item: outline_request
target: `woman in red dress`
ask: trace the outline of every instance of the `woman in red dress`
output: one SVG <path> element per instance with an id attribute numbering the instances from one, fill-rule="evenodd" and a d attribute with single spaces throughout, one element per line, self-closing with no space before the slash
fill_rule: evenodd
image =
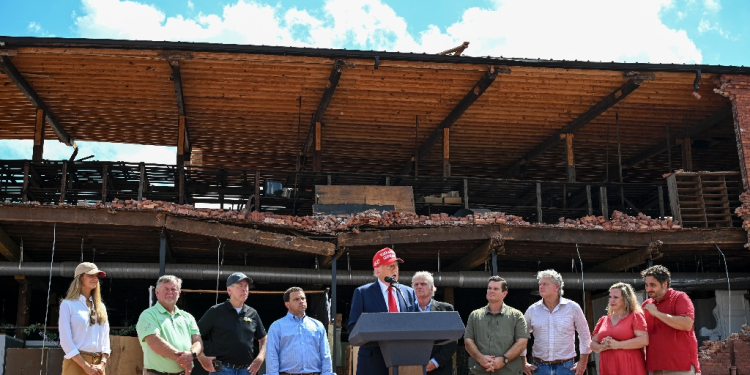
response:
<path id="1" fill-rule="evenodd" d="M 599 370 L 599 375 L 646 375 L 644 347 L 648 345 L 648 338 L 646 321 L 640 306 L 637 302 L 633 288 L 627 283 L 617 283 L 610 287 L 609 302 L 607 310 L 609 314 L 599 319 L 592 336 L 591 349 L 595 352 L 600 353 Z"/>

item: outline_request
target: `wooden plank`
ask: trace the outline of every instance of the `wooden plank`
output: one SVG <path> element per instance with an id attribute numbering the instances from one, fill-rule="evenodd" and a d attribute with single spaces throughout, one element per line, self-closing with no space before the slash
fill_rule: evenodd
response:
<path id="1" fill-rule="evenodd" d="M 645 263 L 649 256 L 650 252 L 648 248 L 644 248 L 623 255 L 600 264 L 585 271 L 588 272 L 617 272 L 640 265 Z"/>
<path id="2" fill-rule="evenodd" d="M 449 272 L 470 271 L 487 261 L 490 257 L 493 251 L 497 251 L 500 253 L 504 253 L 504 242 L 501 235 L 497 235 L 485 241 L 479 246 L 461 258 L 457 260 L 442 271 Z"/>
<path id="3" fill-rule="evenodd" d="M 564 228 L 530 227 L 511 227 L 496 225 L 477 226 L 370 231 L 358 233 L 342 233 L 338 235 L 338 246 L 348 248 L 366 246 L 378 247 L 393 244 L 424 243 L 481 240 L 491 238 L 499 233 L 506 242 L 531 242 L 573 244 L 583 244 L 624 247 L 645 247 L 658 240 L 667 245 L 722 244 L 727 245 L 731 244 L 738 245 L 747 243 L 747 234 L 744 230 L 732 228 L 708 230 L 704 229 L 642 232 L 587 230 Z"/>
<path id="4" fill-rule="evenodd" d="M 254 210 L 256 212 L 260 212 L 260 171 L 256 170 L 255 174 L 254 185 L 254 197 L 255 195 Z"/>
<path id="5" fill-rule="evenodd" d="M 487 89 L 495 80 L 499 73 L 510 74 L 510 69 L 498 66 L 490 66 L 484 74 L 441 122 L 433 132 L 428 137 L 418 149 L 415 160 L 422 159 L 428 152 L 442 134 L 442 130 L 446 128 L 450 128 L 471 106 Z M 408 175 L 413 167 L 412 160 L 408 160 L 405 164 L 400 174 L 403 175 Z"/>
<path id="6" fill-rule="evenodd" d="M 591 185 L 586 185 L 586 197 L 587 201 L 588 215 L 591 216 L 593 215 L 593 208 L 591 192 Z"/>
<path id="7" fill-rule="evenodd" d="M 36 114 L 34 140 L 32 159 L 33 162 L 41 162 L 43 158 L 44 141 L 45 133 L 45 111 L 42 109 L 36 109 Z"/>
<path id="8" fill-rule="evenodd" d="M 212 237 L 216 237 L 222 239 L 250 244 L 294 251 L 328 256 L 334 254 L 335 246 L 331 243 L 307 239 L 303 237 L 293 236 L 230 225 L 179 218 L 167 217 L 165 227 L 166 229 L 179 232 Z"/>
<path id="9" fill-rule="evenodd" d="M 163 227 L 166 213 L 125 211 L 112 211 L 70 207 L 21 206 L 0 206 L 0 222 L 56 223 L 67 224 L 96 225 L 131 226 L 142 227 Z"/>
<path id="10" fill-rule="evenodd" d="M 315 144 L 313 154 L 313 172 L 320 172 L 322 168 L 322 134 L 322 126 L 321 122 L 315 122 Z"/>
<path id="11" fill-rule="evenodd" d="M 395 206 L 395 210 L 401 212 L 415 212 L 414 201 L 414 194 L 411 186 L 387 186 L 365 185 L 315 185 L 316 204 L 364 204 L 380 206 L 391 205 Z"/>
<path id="12" fill-rule="evenodd" d="M 75 147 L 75 140 L 69 135 L 49 109 L 45 103 L 31 86 L 16 68 L 8 56 L 0 56 L 0 70 L 8 76 L 10 80 L 14 83 L 28 100 L 38 109 L 44 110 L 48 122 L 60 141 L 69 146 Z"/>
<path id="13" fill-rule="evenodd" d="M 536 197 L 537 219 L 537 223 L 541 223 L 543 222 L 542 215 L 542 198 L 541 183 L 537 182 L 536 185 Z"/>
<path id="14" fill-rule="evenodd" d="M 682 224 L 681 210 L 680 209 L 679 195 L 676 178 L 676 174 L 672 173 L 667 178 L 667 183 L 670 205 L 672 215 L 674 223 L 678 224 Z"/>
<path id="15" fill-rule="evenodd" d="M 28 161 L 25 161 L 24 164 L 23 171 L 24 169 L 23 183 L 22 187 L 21 196 L 22 202 L 27 202 L 28 200 L 28 191 L 29 183 L 30 165 Z"/>
<path id="16" fill-rule="evenodd" d="M 601 186 L 600 189 L 600 208 L 603 216 L 605 220 L 609 221 L 608 197 L 607 192 L 607 187 L 605 186 Z"/>
<path id="17" fill-rule="evenodd" d="M 102 168 L 102 182 L 101 199 L 102 203 L 107 202 L 107 198 L 108 176 L 108 165 L 103 163 Z"/>
<path id="18" fill-rule="evenodd" d="M 145 185 L 146 180 L 145 163 L 140 161 L 139 166 L 139 174 L 140 174 L 138 190 L 138 196 L 137 196 L 139 203 L 143 198 L 143 194 L 146 188 Z"/>
<path id="19" fill-rule="evenodd" d="M 17 276 L 15 277 L 19 284 L 16 325 L 19 326 L 28 326 L 29 322 L 29 312 L 30 308 L 32 291 L 31 284 L 24 276 Z M 25 340 L 26 336 L 22 329 L 15 336 L 21 340 Z M 6 361 L 6 369 L 10 369 L 9 365 Z M 10 356 L 6 356 L 6 360 L 10 360 Z"/>
<path id="20" fill-rule="evenodd" d="M 643 81 L 639 79 L 631 79 L 616 89 L 583 114 L 550 136 L 544 141 L 536 146 L 515 162 L 511 166 L 505 173 L 505 178 L 513 178 L 519 175 L 521 166 L 528 163 L 533 159 L 537 157 L 550 148 L 557 144 L 560 139 L 560 134 L 570 133 L 574 133 L 579 129 L 590 122 L 610 108 L 625 98 L 639 87 Z"/>
<path id="21" fill-rule="evenodd" d="M 561 134 L 561 138 L 564 138 L 566 142 L 566 162 L 567 182 L 575 182 L 576 180 L 575 163 L 574 159 L 573 142 L 574 135 L 571 133 Z"/>
<path id="22" fill-rule="evenodd" d="M 450 156 L 450 128 L 444 128 L 443 131 L 443 177 L 450 177 L 451 173 Z"/>
<path id="23" fill-rule="evenodd" d="M 67 161 L 63 161 L 62 166 L 61 179 L 60 194 L 59 203 L 64 203 L 66 202 L 67 180 L 68 170 L 67 172 L 68 167 L 68 163 Z"/>
<path id="24" fill-rule="evenodd" d="M 681 143 L 682 153 L 682 169 L 689 172 L 693 170 L 692 146 L 692 142 L 691 138 L 683 138 Z"/>

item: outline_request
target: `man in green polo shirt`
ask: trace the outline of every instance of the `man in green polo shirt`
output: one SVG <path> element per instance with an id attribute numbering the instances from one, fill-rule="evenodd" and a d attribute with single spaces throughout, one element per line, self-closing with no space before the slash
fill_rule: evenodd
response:
<path id="1" fill-rule="evenodd" d="M 488 305 L 472 312 L 469 317 L 467 322 L 464 339 L 465 346 L 469 356 L 469 369 L 473 374 L 484 375 L 522 375 L 522 362 L 518 357 L 526 347 L 529 336 L 525 319 L 522 312 L 503 303 L 504 299 L 508 293 L 507 283 L 503 278 L 496 276 L 489 277 L 486 297 L 488 301 Z"/>
<path id="2" fill-rule="evenodd" d="M 136 329 L 144 354 L 144 366 L 147 374 L 154 375 L 191 374 L 193 361 L 202 350 L 202 341 L 196 321 L 192 315 L 176 307 L 176 303 L 179 297 L 182 280 L 176 276 L 164 275 L 158 279 L 155 292 L 158 303 L 142 312 L 139 318 Z"/>

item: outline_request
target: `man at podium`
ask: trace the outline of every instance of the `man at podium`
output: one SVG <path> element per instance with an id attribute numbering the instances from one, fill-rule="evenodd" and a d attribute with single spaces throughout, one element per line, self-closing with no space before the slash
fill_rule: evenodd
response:
<path id="1" fill-rule="evenodd" d="M 348 323 L 348 332 L 352 331 L 362 313 L 381 313 L 416 312 L 417 306 L 415 293 L 412 288 L 397 283 L 399 271 L 398 263 L 403 263 L 402 259 L 397 258 L 395 252 L 387 247 L 377 252 L 373 258 L 374 276 L 378 277 L 375 282 L 361 286 L 354 291 Z M 378 346 L 364 346 L 359 349 L 356 375 L 388 375 L 388 369 L 385 364 L 381 350 Z"/>

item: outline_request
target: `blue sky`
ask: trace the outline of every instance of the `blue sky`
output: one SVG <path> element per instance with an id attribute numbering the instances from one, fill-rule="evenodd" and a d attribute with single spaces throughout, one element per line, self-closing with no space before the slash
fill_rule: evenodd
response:
<path id="1" fill-rule="evenodd" d="M 0 5 L 0 35 L 21 36 L 162 40 L 404 51 L 435 53 L 470 40 L 471 44 L 464 54 L 516 57 L 664 63 L 696 63 L 750 66 L 750 1 L 744 0 L 426 0 L 227 0 L 163 0 L 141 1 L 101 0 L 1 0 Z M 96 155 L 95 159 L 173 163 L 173 148 L 124 145 L 108 145 L 80 142 L 80 156 Z M 30 142 L 0 140 L 0 158 L 31 158 Z M 67 158 L 71 150 L 54 142 L 46 142 L 45 158 Z"/>

